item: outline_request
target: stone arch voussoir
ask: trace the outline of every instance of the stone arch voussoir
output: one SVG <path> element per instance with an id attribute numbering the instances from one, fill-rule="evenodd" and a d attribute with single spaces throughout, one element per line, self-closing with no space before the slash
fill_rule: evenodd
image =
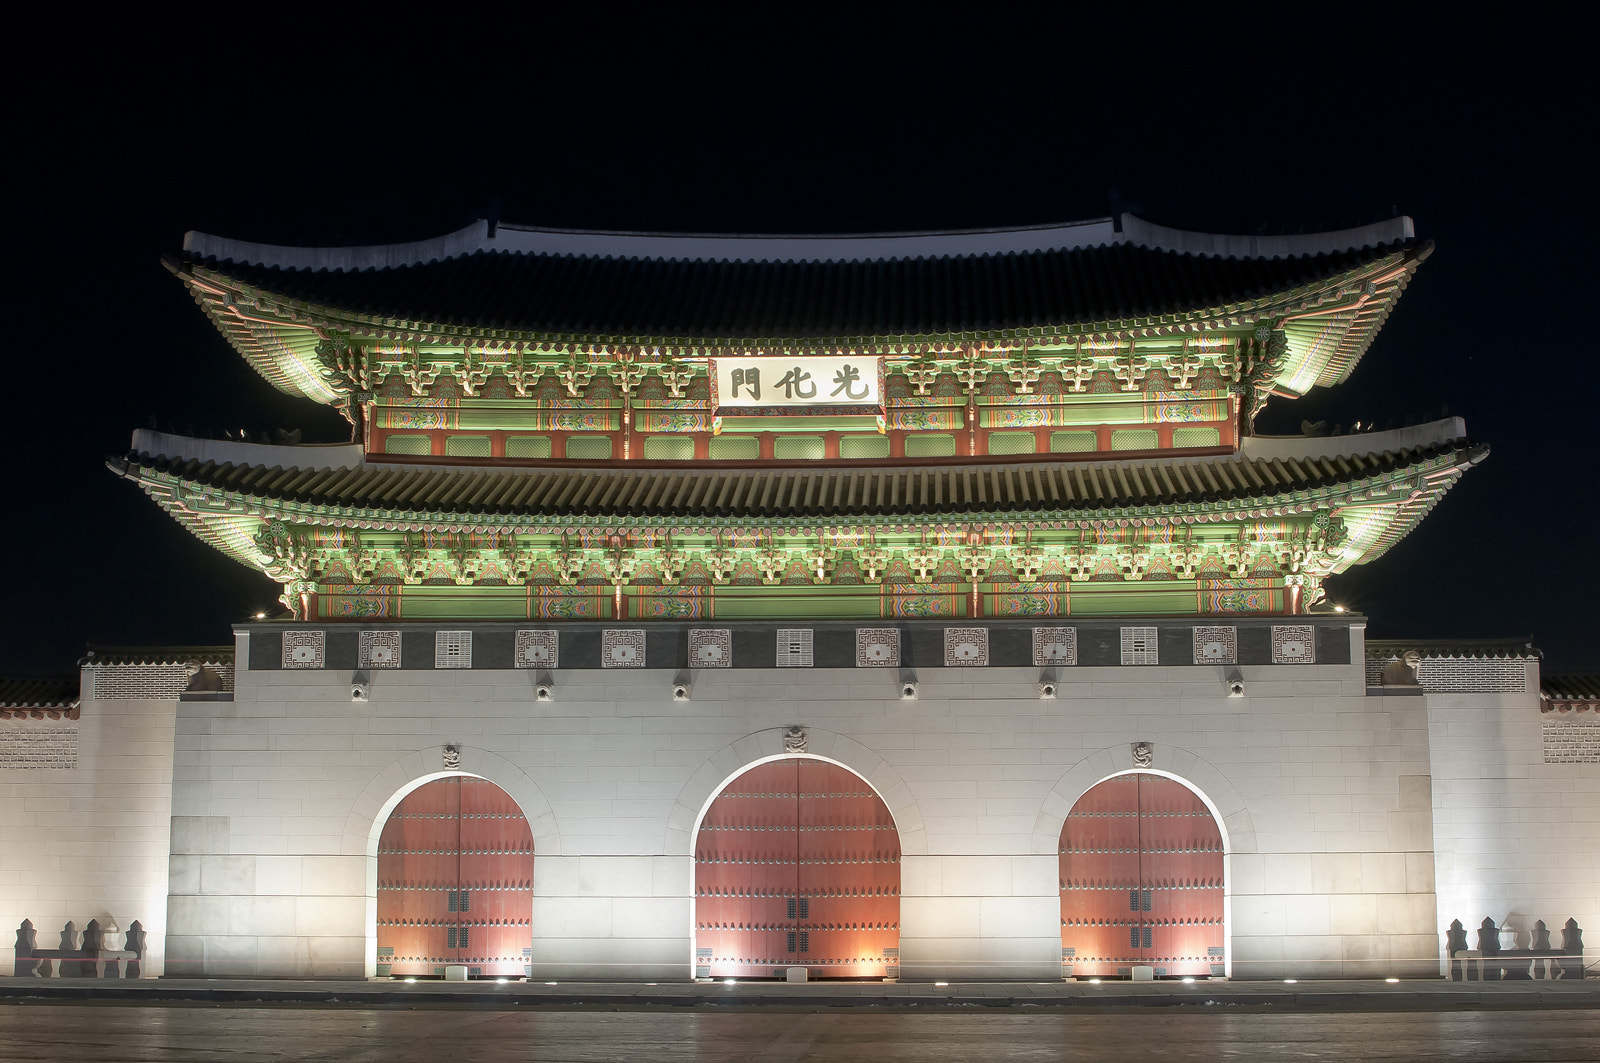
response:
<path id="1" fill-rule="evenodd" d="M 726 745 L 706 759 L 681 789 L 669 818 L 662 851 L 666 855 L 692 857 L 695 831 L 704 810 L 726 782 L 753 765 L 785 755 L 784 739 L 786 728 L 778 727 L 755 732 Z M 924 820 L 910 788 L 899 772 L 872 749 L 847 736 L 818 728 L 808 728 L 805 754 L 836 763 L 858 774 L 875 789 L 891 813 L 898 830 L 902 855 L 925 855 L 928 850 Z"/>
<path id="2" fill-rule="evenodd" d="M 1079 760 L 1060 778 L 1045 799 L 1037 818 L 1032 841 L 1033 854 L 1057 854 L 1067 815 L 1086 791 L 1100 781 L 1114 775 L 1143 770 L 1166 774 L 1192 787 L 1210 807 L 1223 833 L 1228 854 L 1256 853 L 1256 838 L 1248 807 L 1227 776 L 1216 767 L 1188 750 L 1167 743 L 1155 742 L 1152 749 L 1152 762 L 1147 766 L 1136 765 L 1130 743 L 1106 747 Z"/>
<path id="3" fill-rule="evenodd" d="M 341 845 L 342 854 L 354 856 L 373 856 L 377 836 L 390 812 L 405 795 L 430 780 L 460 774 L 478 776 L 498 785 L 516 801 L 529 822 L 536 857 L 560 855 L 560 836 L 554 812 L 541 790 L 522 768 L 498 754 L 483 748 L 462 744 L 458 766 L 444 770 L 439 746 L 430 746 L 399 758 L 372 778 L 352 806 L 346 820 Z"/>

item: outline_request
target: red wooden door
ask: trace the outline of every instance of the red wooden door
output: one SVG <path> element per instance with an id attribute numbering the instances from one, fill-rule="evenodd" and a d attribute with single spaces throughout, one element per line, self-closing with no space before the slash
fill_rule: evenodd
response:
<path id="1" fill-rule="evenodd" d="M 812 977 L 877 978 L 898 975 L 899 837 L 888 810 L 869 785 L 849 770 L 818 760 L 790 758 L 754 767 L 731 782 L 709 807 L 696 840 L 696 974 L 703 977 L 782 977 L 788 966 L 806 966 Z"/>
<path id="2" fill-rule="evenodd" d="M 378 852 L 377 921 L 378 973 L 399 976 L 442 976 L 445 965 L 466 964 L 472 976 L 519 977 L 525 973 L 531 942 L 533 847 L 530 827 L 512 797 L 488 780 L 457 776 L 430 782 L 408 794 L 392 812 L 381 833 Z"/>
<path id="3" fill-rule="evenodd" d="M 1073 807 L 1062 832 L 1060 851 L 1062 962 L 1074 977 L 1127 977 L 1134 964 L 1151 964 L 1159 976 L 1201 976 L 1224 973 L 1223 848 L 1220 830 L 1203 801 L 1184 785 L 1159 775 L 1138 773 L 1111 778 L 1090 789 Z"/>

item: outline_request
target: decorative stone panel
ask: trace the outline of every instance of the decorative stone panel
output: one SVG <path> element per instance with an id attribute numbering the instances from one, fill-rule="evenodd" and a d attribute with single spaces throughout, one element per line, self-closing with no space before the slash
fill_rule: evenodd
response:
<path id="1" fill-rule="evenodd" d="M 287 630 L 283 632 L 281 666 L 285 669 L 320 669 L 325 667 L 326 655 L 326 641 L 325 632 L 321 630 Z"/>
<path id="2" fill-rule="evenodd" d="M 1237 628 L 1230 626 L 1206 626 L 1193 628 L 1193 658 L 1195 664 L 1230 664 L 1237 663 Z"/>
<path id="3" fill-rule="evenodd" d="M 1078 660 L 1076 628 L 1071 627 L 1050 627 L 1032 629 L 1032 652 L 1033 664 L 1040 667 L 1076 665 Z"/>
<path id="4" fill-rule="evenodd" d="M 730 668 L 732 663 L 731 629 L 692 629 L 689 634 L 689 663 L 691 667 L 708 668 Z"/>
<path id="5" fill-rule="evenodd" d="M 987 628 L 975 627 L 946 628 L 944 632 L 944 664 L 948 667 L 964 667 L 987 666 L 989 662 L 989 633 Z"/>
<path id="6" fill-rule="evenodd" d="M 1527 688 L 1527 659 L 1516 658 L 1428 657 L 1423 656 L 1417 682 L 1426 693 L 1524 693 Z M 1369 656 L 1365 659 L 1367 686 L 1380 686 L 1382 669 L 1398 657 Z"/>
<path id="7" fill-rule="evenodd" d="M 79 730 L 77 726 L 64 727 L 57 725 L 35 727 L 23 726 L 0 728 L 0 770 L 70 770 L 78 767 Z"/>
<path id="8" fill-rule="evenodd" d="M 863 628 L 857 630 L 856 666 L 861 667 L 898 667 L 900 662 L 900 632 L 894 628 Z"/>
<path id="9" fill-rule="evenodd" d="M 1309 625 L 1272 626 L 1272 643 L 1273 663 L 1278 664 L 1315 664 L 1315 628 Z"/>
<path id="10" fill-rule="evenodd" d="M 1125 665 L 1159 665 L 1158 628 L 1151 626 L 1139 627 L 1121 627 L 1120 632 L 1120 664 Z"/>
<path id="11" fill-rule="evenodd" d="M 557 668 L 559 663 L 558 642 L 558 632 L 554 630 L 518 630 L 515 634 L 514 665 L 519 668 Z"/>
<path id="12" fill-rule="evenodd" d="M 641 629 L 606 629 L 603 633 L 601 662 L 602 668 L 643 668 L 645 664 L 645 631 Z"/>
<path id="13" fill-rule="evenodd" d="M 463 630 L 443 630 L 435 632 L 435 654 L 434 665 L 435 669 L 472 668 L 472 632 Z"/>
<path id="14" fill-rule="evenodd" d="M 778 629 L 777 636 L 776 663 L 777 667 L 813 667 L 813 633 L 811 629 Z"/>
<path id="15" fill-rule="evenodd" d="M 366 669 L 395 669 L 401 667 L 401 633 L 397 630 L 364 630 L 359 633 L 359 667 Z"/>
<path id="16" fill-rule="evenodd" d="M 1545 718 L 1541 720 L 1544 763 L 1600 763 L 1600 719 L 1590 714 L 1588 719 L 1575 719 Z"/>

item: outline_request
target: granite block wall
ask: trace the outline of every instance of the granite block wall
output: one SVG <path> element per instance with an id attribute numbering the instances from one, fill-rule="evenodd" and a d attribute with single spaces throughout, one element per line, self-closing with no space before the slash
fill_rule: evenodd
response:
<path id="1" fill-rule="evenodd" d="M 72 919 L 80 932 L 90 919 L 112 920 L 125 931 L 138 919 L 147 933 L 146 976 L 163 974 L 165 957 L 175 698 L 97 700 L 94 669 L 83 670 L 79 720 L 0 720 L 0 741 L 17 748 L 26 743 L 44 748 L 36 736 L 49 736 L 50 753 L 36 758 L 15 757 L 0 761 L 0 936 L 0 974 L 12 973 L 14 931 L 26 917 L 34 922 L 38 948 L 58 948 L 63 923 Z"/>
<path id="2" fill-rule="evenodd" d="M 1153 742 L 1153 768 L 1187 781 L 1212 803 L 1228 840 L 1230 972 L 1234 978 L 1432 973 L 1438 958 L 1426 699 L 1367 697 L 1357 628 L 1350 629 L 1352 664 L 1241 665 L 1247 696 L 1227 698 L 1227 666 L 1063 668 L 1059 698 L 1040 700 L 1036 667 L 919 667 L 917 699 L 902 700 L 894 668 L 695 669 L 691 701 L 673 701 L 670 668 L 556 670 L 554 701 L 536 702 L 532 669 L 372 670 L 370 701 L 351 702 L 348 671 L 240 669 L 232 704 L 181 704 L 177 723 L 169 971 L 214 976 L 358 977 L 373 971 L 374 842 L 389 809 L 412 787 L 443 772 L 442 745 L 461 744 L 460 769 L 496 781 L 521 802 L 535 835 L 534 970 L 544 978 L 689 978 L 693 967 L 693 834 L 705 806 L 724 782 L 755 761 L 780 754 L 787 725 L 808 728 L 808 752 L 849 766 L 875 786 L 896 818 L 902 841 L 902 977 L 1060 978 L 1058 835 L 1074 800 L 1102 777 L 1133 768 L 1131 742 Z M 249 628 L 240 631 L 239 661 L 250 661 Z"/>
<path id="3" fill-rule="evenodd" d="M 1570 750 L 1553 742 L 1547 763 L 1545 727 L 1561 716 L 1540 711 L 1537 663 L 1529 661 L 1525 691 L 1518 693 L 1428 695 L 1441 965 L 1443 961 L 1442 934 L 1454 918 L 1473 932 L 1485 916 L 1517 932 L 1523 948 L 1535 921 L 1542 919 L 1552 931 L 1552 944 L 1560 945 L 1559 926 L 1572 917 L 1586 930 L 1589 963 L 1600 953 L 1600 750 L 1591 751 L 1585 760 L 1573 760 Z M 1570 719 L 1585 723 L 1594 713 L 1580 713 Z"/>

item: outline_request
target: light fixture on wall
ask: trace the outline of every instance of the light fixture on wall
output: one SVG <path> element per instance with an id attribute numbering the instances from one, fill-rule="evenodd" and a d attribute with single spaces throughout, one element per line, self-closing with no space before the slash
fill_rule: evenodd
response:
<path id="1" fill-rule="evenodd" d="M 546 670 L 540 670 L 537 674 L 535 684 L 535 701 L 540 702 L 552 702 L 554 698 L 554 683 L 552 674 Z"/>
<path id="2" fill-rule="evenodd" d="M 907 701 L 917 700 L 919 684 L 915 669 L 903 668 L 899 670 L 899 694 L 900 700 Z"/>
<path id="3" fill-rule="evenodd" d="M 363 703 L 370 701 L 370 674 L 364 670 L 357 670 L 352 673 L 350 684 L 351 701 Z"/>
<path id="4" fill-rule="evenodd" d="M 1245 698 L 1245 687 L 1243 675 L 1237 668 L 1229 669 L 1226 677 L 1228 698 Z"/>
<path id="5" fill-rule="evenodd" d="M 680 670 L 673 676 L 672 696 L 674 702 L 689 702 L 692 698 L 692 684 L 690 674 L 687 670 Z"/>
<path id="6" fill-rule="evenodd" d="M 1058 686 L 1058 678 L 1056 672 L 1052 669 L 1043 669 L 1040 673 L 1037 688 L 1039 698 L 1043 700 L 1053 700 L 1057 698 Z"/>

